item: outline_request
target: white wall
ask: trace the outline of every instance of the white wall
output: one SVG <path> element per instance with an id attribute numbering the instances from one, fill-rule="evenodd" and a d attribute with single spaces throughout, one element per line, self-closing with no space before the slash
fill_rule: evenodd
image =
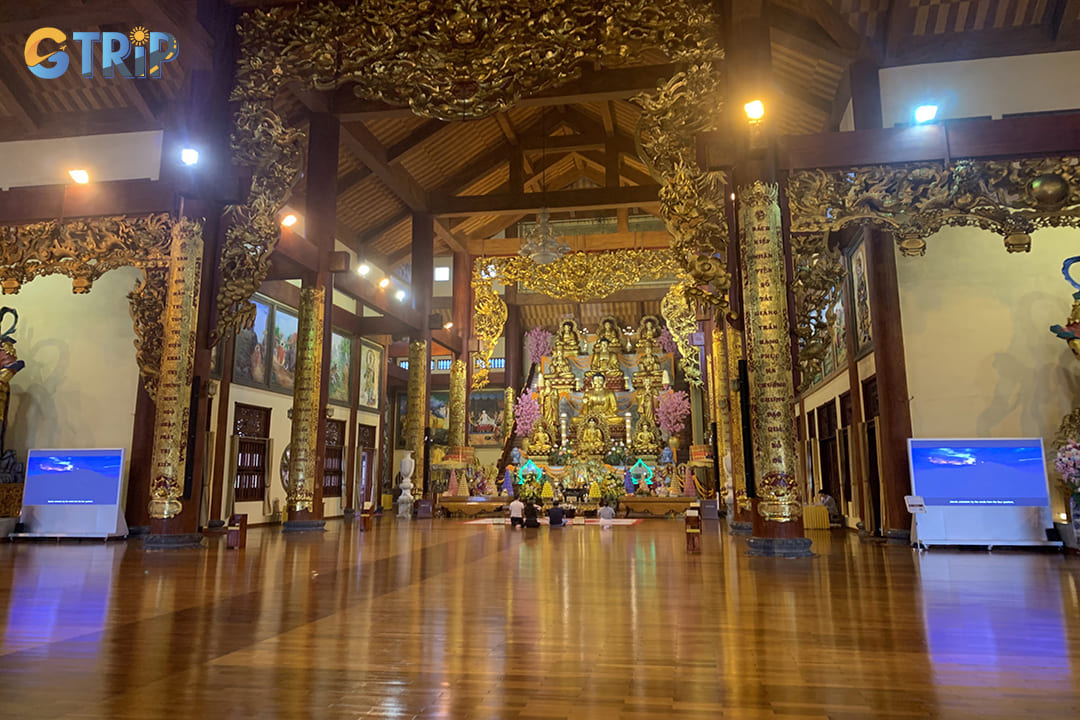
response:
<path id="1" fill-rule="evenodd" d="M 929 239 L 925 258 L 897 258 L 900 298 L 913 432 L 916 437 L 1043 437 L 1049 447 L 1062 417 L 1080 401 L 1080 361 L 1047 329 L 1051 324 L 1064 323 L 1071 307 L 1072 288 L 1060 277 L 1061 261 L 1080 250 L 1080 231 L 1071 229 L 1044 229 L 1033 234 L 1032 253 L 1007 254 L 999 236 L 973 228 L 948 228 Z"/>
<path id="2" fill-rule="evenodd" d="M 292 405 L 292 396 L 233 383 L 230 390 L 228 420 L 227 426 L 221 430 L 231 439 L 226 444 L 226 454 L 230 451 L 235 409 L 237 403 L 271 408 L 271 425 L 270 432 L 272 441 L 271 454 L 267 479 L 268 502 L 236 502 L 234 512 L 248 514 L 249 523 L 260 523 L 269 522 L 273 503 L 276 499 L 284 515 L 286 506 L 285 493 L 281 484 L 280 465 L 282 454 L 290 441 L 291 423 L 287 415 Z M 323 513 L 326 518 L 342 516 L 348 492 L 344 487 L 342 497 L 324 498 Z M 223 486 L 224 493 L 222 507 L 227 509 L 234 476 L 232 468 L 228 468 Z M 357 415 L 360 423 L 378 426 L 378 415 L 362 412 Z M 334 420 L 348 420 L 349 409 L 334 405 Z M 343 482 L 350 483 L 354 479 L 346 477 Z M 350 428 L 346 422 L 346 440 Z"/>
<path id="3" fill-rule="evenodd" d="M 879 73 L 884 127 L 913 123 L 912 113 L 917 105 L 934 104 L 939 106 L 938 119 L 990 116 L 997 118 L 1005 114 L 1080 109 L 1080 84 L 1076 77 L 1080 64 L 1080 51 L 1074 51 L 908 66 L 882 69 Z"/>
<path id="4" fill-rule="evenodd" d="M 20 315 L 15 348 L 27 367 L 12 379 L 6 446 L 15 449 L 24 462 L 27 448 L 71 448 L 122 447 L 130 455 L 138 373 L 133 342 L 134 332 L 126 294 L 133 289 L 141 273 L 133 268 L 123 268 L 106 273 L 87 295 L 72 295 L 70 278 L 59 276 L 40 277 L 25 285 L 17 295 L 0 297 L 0 305 L 14 307 Z"/>

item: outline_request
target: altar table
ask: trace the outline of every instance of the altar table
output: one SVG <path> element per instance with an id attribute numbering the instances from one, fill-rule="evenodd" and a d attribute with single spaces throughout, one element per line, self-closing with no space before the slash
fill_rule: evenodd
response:
<path id="1" fill-rule="evenodd" d="M 512 498 L 477 496 L 470 497 L 460 496 L 441 496 L 438 504 L 449 514 L 460 513 L 470 517 L 486 513 L 493 513 L 499 511 L 509 503 Z"/>
<path id="2" fill-rule="evenodd" d="M 695 497 L 676 497 L 638 496 L 626 495 L 618 499 L 619 507 L 626 510 L 624 517 L 628 517 L 631 512 L 646 513 L 656 516 L 683 514 L 691 504 L 700 501 Z"/>

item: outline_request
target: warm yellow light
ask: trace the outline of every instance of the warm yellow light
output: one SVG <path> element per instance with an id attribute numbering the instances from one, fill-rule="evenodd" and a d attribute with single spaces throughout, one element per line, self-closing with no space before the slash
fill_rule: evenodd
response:
<path id="1" fill-rule="evenodd" d="M 744 105 L 744 109 L 748 118 L 754 121 L 760 120 L 764 115 L 764 106 L 761 100 L 755 100 Z"/>
<path id="2" fill-rule="evenodd" d="M 391 281 L 389 277 L 384 277 L 378 282 L 379 287 L 384 289 L 388 287 Z"/>
<path id="3" fill-rule="evenodd" d="M 445 330 L 449 331 L 453 326 L 453 322 L 448 322 L 444 324 L 444 330 Z"/>
<path id="4" fill-rule="evenodd" d="M 87 171 L 83 169 L 74 169 L 69 171 L 69 175 L 75 183 L 82 184 L 87 184 L 89 181 L 89 176 Z"/>
<path id="5" fill-rule="evenodd" d="M 284 227 L 291 227 L 295 225 L 297 221 L 297 216 L 291 213 L 286 215 L 282 218 L 281 223 Z"/>

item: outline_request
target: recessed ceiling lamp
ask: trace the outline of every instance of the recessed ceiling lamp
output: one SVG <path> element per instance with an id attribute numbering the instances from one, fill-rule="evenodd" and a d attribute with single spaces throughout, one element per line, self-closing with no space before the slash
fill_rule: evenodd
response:
<path id="1" fill-rule="evenodd" d="M 289 213 L 282 218 L 281 222 L 282 226 L 287 227 L 292 227 L 297 223 L 298 219 L 295 214 Z"/>
<path id="2" fill-rule="evenodd" d="M 446 330 L 449 331 L 453 326 L 454 325 L 452 321 L 448 322 L 446 322 L 443 327 L 445 331 Z"/>
<path id="3" fill-rule="evenodd" d="M 367 263 L 361 263 L 356 270 L 358 275 L 366 277 L 369 273 L 371 268 Z"/>
<path id="4" fill-rule="evenodd" d="M 400 302 L 405 300 L 406 296 L 406 292 L 403 290 L 398 290 L 395 294 L 395 298 Z"/>
<path id="5" fill-rule="evenodd" d="M 388 287 L 391 281 L 389 277 L 384 277 L 378 282 L 379 287 L 384 289 Z"/>
<path id="6" fill-rule="evenodd" d="M 89 175 L 87 171 L 83 169 L 73 169 L 69 170 L 69 174 L 73 181 L 78 184 L 87 184 L 89 181 Z"/>
<path id="7" fill-rule="evenodd" d="M 915 121 L 920 124 L 929 122 L 935 119 L 938 111 L 938 106 L 928 104 L 917 107 L 914 112 Z"/>

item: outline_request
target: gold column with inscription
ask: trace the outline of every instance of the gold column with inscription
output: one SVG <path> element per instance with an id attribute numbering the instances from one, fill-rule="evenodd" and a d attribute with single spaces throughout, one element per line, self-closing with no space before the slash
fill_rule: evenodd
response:
<path id="1" fill-rule="evenodd" d="M 452 447 L 465 446 L 466 427 L 466 363 L 460 358 L 454 360 L 451 366 L 450 381 L 449 414 L 449 433 L 448 444 Z"/>
<path id="2" fill-rule="evenodd" d="M 785 251 L 777 184 L 756 181 L 738 188 L 744 315 L 749 382 L 751 427 L 756 491 L 757 496 L 750 550 L 754 554 L 808 555 L 810 541 L 803 537 L 802 508 L 796 473 L 798 459 L 795 438 L 794 395 Z"/>
<path id="3" fill-rule="evenodd" d="M 713 415 L 717 424 L 717 452 L 721 471 L 725 475 L 717 480 L 721 497 L 726 499 L 726 489 L 725 456 L 731 454 L 733 460 L 731 444 L 731 427 L 732 419 L 730 409 L 727 351 L 725 338 L 726 324 L 722 314 L 718 314 L 712 333 L 711 354 L 710 360 L 713 404 Z"/>
<path id="4" fill-rule="evenodd" d="M 153 471 L 151 475 L 149 513 L 152 522 L 169 520 L 182 512 L 183 480 L 188 434 L 191 387 L 193 376 L 199 294 L 203 249 L 202 224 L 186 219 L 180 219 L 173 225 L 164 316 L 162 320 L 163 344 L 156 402 L 153 449 Z"/>
<path id="5" fill-rule="evenodd" d="M 319 403 L 323 346 L 322 333 L 325 289 L 321 287 L 304 287 L 300 292 L 295 374 L 290 443 L 289 477 L 286 501 L 289 522 L 313 520 L 315 483 L 321 481 L 321 474 L 315 462 L 318 456 L 317 437 L 319 413 L 324 412 Z"/>
<path id="6" fill-rule="evenodd" d="M 405 439 L 407 449 L 412 451 L 415 464 L 413 479 L 414 486 L 419 489 L 418 495 L 424 492 L 423 482 L 424 454 L 424 430 L 429 410 L 429 402 L 426 395 L 426 377 L 429 373 L 427 357 L 427 342 L 420 340 L 415 340 L 410 343 L 409 349 Z"/>
<path id="7" fill-rule="evenodd" d="M 731 420 L 729 429 L 730 437 L 731 462 L 736 505 L 735 520 L 746 527 L 746 533 L 750 530 L 751 517 L 750 513 L 751 507 L 746 488 L 746 471 L 742 422 L 742 403 L 738 388 L 739 363 L 743 356 L 743 345 L 741 332 L 729 323 L 725 328 L 724 336 L 727 352 L 727 370 L 730 416 Z"/>

